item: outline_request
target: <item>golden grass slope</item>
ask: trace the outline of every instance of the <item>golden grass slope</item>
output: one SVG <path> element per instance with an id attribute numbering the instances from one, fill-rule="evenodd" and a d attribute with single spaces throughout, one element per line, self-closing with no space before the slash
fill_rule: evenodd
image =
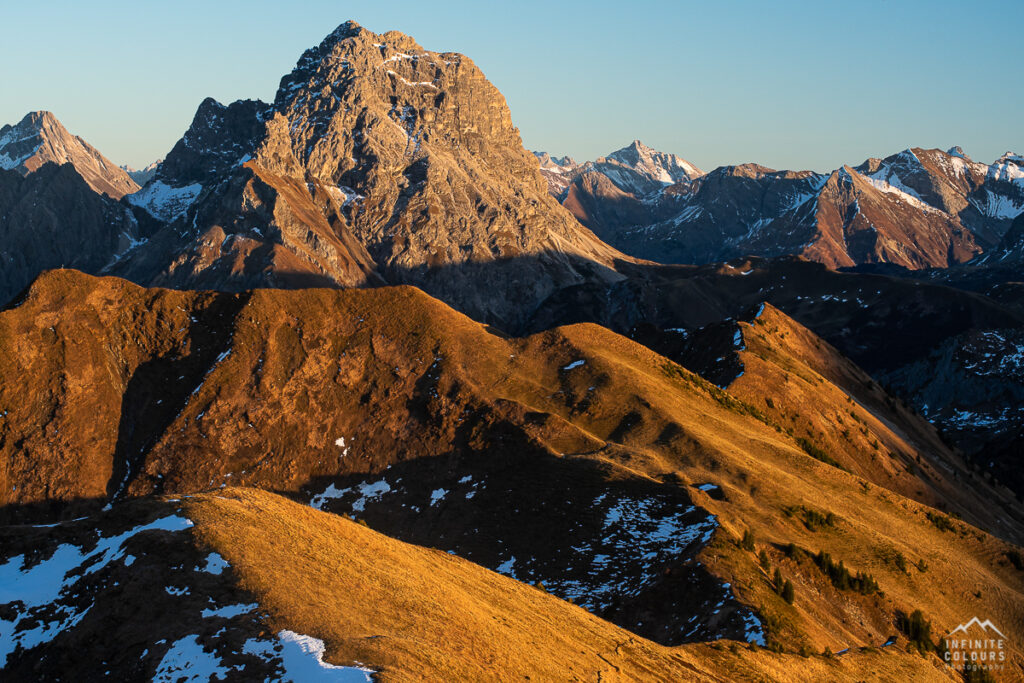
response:
<path id="1" fill-rule="evenodd" d="M 228 560 L 243 589 L 256 594 L 274 629 L 287 628 L 326 640 L 328 661 L 339 664 L 362 663 L 378 671 L 380 681 L 460 680 L 681 681 L 899 680 L 904 681 L 949 680 L 939 669 L 919 657 L 899 652 L 859 652 L 835 659 L 776 654 L 723 644 L 666 648 L 636 636 L 537 589 L 493 573 L 456 556 L 399 542 L 348 520 L 314 510 L 269 493 L 248 489 L 227 489 L 221 493 L 200 495 L 184 502 L 199 539 Z"/>
<path id="2" fill-rule="evenodd" d="M 415 289 L 264 291 L 238 296 L 144 290 L 116 280 L 59 272 L 45 275 L 19 307 L 0 313 L 0 413 L 0 503 L 48 504 L 62 496 L 139 496 L 162 492 L 193 492 L 237 484 L 307 496 L 340 477 L 383 477 L 389 465 L 411 460 L 437 461 L 439 470 L 457 458 L 502 458 L 528 447 L 540 457 L 604 464 L 609 482 L 633 476 L 687 491 L 696 504 L 716 515 L 721 527 L 699 560 L 767 621 L 769 643 L 789 651 L 878 645 L 894 634 L 896 613 L 921 609 L 941 634 L 973 616 L 992 619 L 1009 638 L 1014 672 L 1024 671 L 1016 645 L 1024 638 L 1024 575 L 1007 562 L 1008 543 L 871 481 L 871 470 L 845 471 L 811 458 L 780 424 L 648 349 L 596 325 L 573 325 L 514 340 L 478 324 Z M 884 593 L 865 596 L 835 590 L 812 563 L 785 557 L 780 549 L 790 543 L 843 560 L 852 571 L 870 572 Z M 791 606 L 773 592 L 755 557 L 736 543 L 748 528 L 771 561 L 797 588 Z M 952 502 L 980 510 L 1002 495 L 982 482 Z M 1021 537 L 1013 506 L 990 527 L 1010 538 Z M 814 529 L 805 522 L 805 510 L 835 516 L 832 525 Z M 695 488 L 707 482 L 722 489 L 718 499 Z M 937 660 L 912 660 L 927 672 Z M 115 474 L 127 470 L 126 487 Z M 347 453 L 336 441 L 345 436 Z M 275 590 L 269 577 L 263 591 Z"/>
<path id="3" fill-rule="evenodd" d="M 999 533 L 1007 533 L 1006 519 L 1016 504 L 1011 492 L 1004 487 L 987 485 L 962 459 L 940 440 L 934 427 L 889 395 L 861 369 L 840 354 L 836 349 L 768 303 L 750 322 L 738 321 L 743 347 L 736 352 L 744 372 L 728 386 L 728 392 L 753 405 L 795 437 L 804 439 L 826 453 L 843 467 L 873 483 L 930 506 L 956 514 Z"/>

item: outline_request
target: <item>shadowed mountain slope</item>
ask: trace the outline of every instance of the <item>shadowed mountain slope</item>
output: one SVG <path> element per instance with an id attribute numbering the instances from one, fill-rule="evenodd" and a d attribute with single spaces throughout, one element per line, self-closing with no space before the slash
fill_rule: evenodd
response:
<path id="1" fill-rule="evenodd" d="M 93 190 L 73 164 L 47 163 L 25 175 L 12 170 L 0 170 L 0 300 L 5 303 L 24 288 L 43 270 L 64 267 L 97 273 L 137 243 L 142 230 L 131 211 L 121 204 Z"/>

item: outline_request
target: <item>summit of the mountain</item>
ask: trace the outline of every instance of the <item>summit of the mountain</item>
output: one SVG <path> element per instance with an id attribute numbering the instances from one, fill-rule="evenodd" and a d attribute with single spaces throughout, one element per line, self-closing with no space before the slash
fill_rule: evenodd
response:
<path id="1" fill-rule="evenodd" d="M 995 161 L 996 165 L 1004 163 L 1012 163 L 1018 166 L 1024 166 L 1024 156 L 1018 153 L 1011 151 L 1007 151 Z"/>
<path id="2" fill-rule="evenodd" d="M 692 180 L 704 174 L 701 170 L 678 155 L 660 152 L 635 139 L 631 144 L 595 161 L 595 166 L 603 171 L 603 166 L 615 165 L 627 167 L 653 183 L 668 185 Z"/>
<path id="3" fill-rule="evenodd" d="M 960 146 L 954 146 L 945 151 L 948 155 L 961 158 L 969 161 L 971 160 Z"/>
<path id="4" fill-rule="evenodd" d="M 573 158 L 568 156 L 558 157 L 553 157 L 549 154 L 545 152 L 533 152 L 540 163 L 541 170 L 564 173 L 575 168 L 579 165 Z"/>
<path id="5" fill-rule="evenodd" d="M 539 161 L 542 174 L 548 182 L 549 192 L 563 200 L 570 185 L 585 176 L 597 174 L 606 178 L 621 192 L 632 195 L 637 200 L 660 192 L 670 186 L 678 184 L 687 185 L 705 173 L 678 155 L 660 152 L 635 139 L 631 144 L 592 161 L 580 163 L 569 157 L 555 158 L 544 152 L 533 152 Z"/>
<path id="6" fill-rule="evenodd" d="M 35 111 L 26 115 L 16 125 L 4 125 L 0 130 L 0 169 L 15 170 L 24 175 L 34 172 L 47 163 L 63 164 L 70 163 L 94 191 L 118 199 L 137 190 L 138 186 L 127 173 L 78 136 L 71 134 L 50 111 Z"/>
<path id="7" fill-rule="evenodd" d="M 415 284 L 476 317 L 516 327 L 526 313 L 559 288 L 593 280 L 615 280 L 614 262 L 626 258 L 579 225 L 548 193 L 534 157 L 524 149 L 504 99 L 469 58 L 459 54 L 430 52 L 399 32 L 376 34 L 348 21 L 300 57 L 294 69 L 282 78 L 273 106 L 251 100 L 224 105 L 208 99 L 201 104 L 191 126 L 165 160 L 155 178 L 130 201 L 168 226 L 118 265 L 115 272 L 139 282 L 183 287 L 202 286 L 228 290 L 262 286 L 351 286 L 385 282 Z"/>
<path id="8" fill-rule="evenodd" d="M 631 144 L 596 160 L 579 163 L 569 157 L 555 158 L 544 152 L 534 152 L 540 164 L 540 173 L 547 182 L 549 191 L 583 224 L 608 243 L 613 243 L 622 225 L 652 224 L 669 217 L 679 195 L 688 192 L 691 186 L 704 172 L 678 155 L 660 152 L 635 139 Z"/>

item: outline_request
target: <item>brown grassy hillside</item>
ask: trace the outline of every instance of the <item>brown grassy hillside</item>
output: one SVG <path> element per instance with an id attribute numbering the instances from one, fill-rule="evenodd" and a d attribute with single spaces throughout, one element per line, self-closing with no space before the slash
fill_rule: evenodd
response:
<path id="1" fill-rule="evenodd" d="M 1009 490 L 988 488 L 962 459 L 938 438 L 937 430 L 900 401 L 890 396 L 868 375 L 816 335 L 767 303 L 756 317 L 735 323 L 741 335 L 741 344 L 734 351 L 743 373 L 727 386 L 730 393 L 759 407 L 768 417 L 845 468 L 871 482 L 938 509 L 953 512 L 987 528 L 1005 533 L 1005 517 L 1013 511 L 1013 497 Z"/>
<path id="2" fill-rule="evenodd" d="M 854 651 L 836 658 L 779 654 L 729 641 L 668 648 L 632 634 L 540 590 L 492 573 L 460 557 L 399 542 L 351 521 L 314 510 L 265 491 L 233 488 L 185 498 L 154 497 L 128 502 L 89 518 L 50 527 L 8 526 L 0 529 L 0 600 L 16 593 L 21 598 L 0 610 L 0 674 L 6 680 L 66 680 L 70 671 L 76 680 L 308 680 L 313 673 L 337 674 L 316 662 L 316 654 L 282 650 L 286 633 L 325 641 L 325 666 L 358 667 L 375 673 L 375 680 L 603 680 L 789 681 L 798 670 L 815 680 L 946 680 L 933 663 L 895 649 Z M 19 590 L 24 579 L 31 590 Z"/>
<path id="3" fill-rule="evenodd" d="M 916 656 L 897 652 L 859 652 L 833 659 L 775 654 L 726 643 L 667 648 L 635 636 L 541 591 L 487 571 L 459 557 L 401 543 L 354 523 L 254 490 L 230 489 L 219 495 L 205 495 L 185 501 L 186 514 L 196 522 L 198 538 L 229 560 L 243 588 L 254 593 L 270 615 L 270 626 L 316 635 L 328 644 L 328 661 L 345 664 L 358 661 L 378 671 L 381 681 L 415 681 L 442 678 L 460 680 L 598 680 L 789 681 L 797 669 L 812 680 L 944 680 L 942 673 Z"/>
<path id="4" fill-rule="evenodd" d="M 975 615 L 992 619 L 1014 643 L 1024 634 L 1024 580 L 1009 560 L 1010 544 L 899 493 L 860 459 L 842 469 L 812 457 L 752 392 L 744 402 L 648 349 L 596 325 L 573 325 L 514 340 L 478 324 L 415 289 L 274 291 L 231 296 L 146 289 L 60 270 L 42 277 L 17 306 L 0 314 L 0 484 L 8 520 L 79 513 L 107 502 L 156 493 L 187 493 L 238 485 L 283 492 L 331 511 L 353 515 L 390 536 L 451 551 L 527 582 L 539 581 L 637 635 L 672 644 L 727 635 L 741 637 L 755 618 L 769 646 L 790 652 L 877 646 L 897 633 L 897 615 L 921 609 L 939 634 Z M 870 574 L 878 589 L 858 593 L 829 580 L 807 554 L 825 551 L 851 571 Z M 944 502 L 944 486 L 932 486 L 936 500 L 974 512 L 1003 495 L 982 485 Z M 793 604 L 780 599 L 768 581 L 776 568 L 795 586 Z M 1020 523 L 1009 514 L 987 527 L 1005 537 L 1019 538 Z M 745 531 L 754 532 L 753 553 L 738 543 Z M 911 660 L 930 672 L 936 658 Z M 768 573 L 758 566 L 764 549 Z"/>

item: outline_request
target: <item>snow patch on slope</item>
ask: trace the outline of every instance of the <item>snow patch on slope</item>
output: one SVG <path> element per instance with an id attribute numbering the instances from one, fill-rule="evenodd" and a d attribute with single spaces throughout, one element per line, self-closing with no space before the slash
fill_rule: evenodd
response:
<path id="1" fill-rule="evenodd" d="M 191 521 L 181 516 L 171 515 L 137 527 L 118 535 L 100 539 L 92 550 L 86 551 L 73 544 L 61 544 L 49 558 L 30 566 L 24 555 L 16 555 L 0 566 L 0 605 L 22 604 L 20 608 L 11 608 L 0 614 L 0 669 L 4 666 L 9 655 L 19 647 L 29 648 L 51 641 L 64 630 L 74 627 L 91 610 L 91 605 L 83 609 L 57 603 L 60 598 L 72 593 L 78 583 L 117 560 L 126 560 L 123 545 L 130 538 L 145 531 L 156 530 L 171 532 L 180 531 L 193 526 Z"/>
<path id="2" fill-rule="evenodd" d="M 198 197 L 203 188 L 201 184 L 197 183 L 181 187 L 173 187 L 160 180 L 154 180 L 137 192 L 126 196 L 127 202 L 144 210 L 154 217 L 165 222 L 170 222 L 185 214 Z"/>
<path id="3" fill-rule="evenodd" d="M 205 683 L 215 680 L 224 680 L 231 671 L 222 665 L 220 659 L 215 653 L 208 651 L 200 644 L 196 635 L 190 635 L 176 641 L 167 651 L 158 666 L 153 681 L 157 683 Z"/>
<path id="4" fill-rule="evenodd" d="M 250 639 L 243 647 L 243 653 L 261 657 L 270 662 L 278 664 L 282 670 L 282 676 L 277 680 L 299 683 L 357 683 L 372 682 L 375 671 L 361 666 L 343 666 L 333 665 L 323 661 L 326 648 L 322 640 L 288 630 L 283 630 L 278 633 L 277 642 Z"/>

